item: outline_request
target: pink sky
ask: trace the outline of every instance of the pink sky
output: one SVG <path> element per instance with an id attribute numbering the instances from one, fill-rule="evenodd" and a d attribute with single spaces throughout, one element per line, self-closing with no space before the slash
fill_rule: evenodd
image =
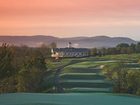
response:
<path id="1" fill-rule="evenodd" d="M 81 36 L 87 35 L 88 36 L 106 35 L 111 36 L 127 36 L 135 39 L 139 39 L 140 40 L 140 0 L 0 0 L 0 35 L 35 35 L 39 34 L 48 35 L 52 35 L 60 37 Z"/>

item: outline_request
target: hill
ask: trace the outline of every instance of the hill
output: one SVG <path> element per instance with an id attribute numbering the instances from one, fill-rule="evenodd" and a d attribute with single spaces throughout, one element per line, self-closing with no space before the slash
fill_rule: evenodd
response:
<path id="1" fill-rule="evenodd" d="M 104 36 L 88 37 L 78 37 L 64 38 L 60 38 L 51 36 L 37 35 L 35 36 L 0 36 L 0 43 L 6 42 L 7 43 L 16 45 L 20 46 L 21 45 L 26 45 L 31 47 L 35 47 L 39 46 L 44 43 L 44 44 L 48 44 L 52 42 L 56 42 L 59 48 L 60 47 L 66 47 L 68 42 L 72 42 L 74 47 L 82 47 L 86 48 L 101 47 L 113 47 L 120 43 L 127 43 L 129 44 L 134 43 L 138 43 L 134 40 L 126 37 L 110 37 Z"/>

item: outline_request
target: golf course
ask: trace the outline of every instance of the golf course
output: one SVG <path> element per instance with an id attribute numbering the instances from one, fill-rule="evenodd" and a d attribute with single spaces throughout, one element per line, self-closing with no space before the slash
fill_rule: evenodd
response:
<path id="1" fill-rule="evenodd" d="M 62 72 L 61 71 L 60 78 L 60 83 L 64 90 L 64 92 L 109 92 L 109 94 L 112 90 L 112 85 L 111 81 L 106 80 L 105 76 L 101 73 L 101 67 L 103 63 L 108 63 L 106 62 L 111 63 L 115 61 L 94 61 L 93 63 L 93 60 L 89 60 L 87 61 L 86 60 L 82 61 L 82 62 L 67 66 L 67 68 L 66 66 Z"/>
<path id="2" fill-rule="evenodd" d="M 56 87 L 59 92 L 57 93 L 17 93 L 1 94 L 0 97 L 0 105 L 114 105 L 140 105 L 140 97 L 135 95 L 126 94 L 120 93 L 114 93 L 113 89 L 114 83 L 106 77 L 104 73 L 103 74 L 103 69 L 105 65 L 113 65 L 120 61 L 124 61 L 127 68 L 133 70 L 139 70 L 140 68 L 140 64 L 136 62 L 138 60 L 136 60 L 140 55 L 132 55 L 134 56 L 126 55 L 117 55 L 115 56 L 111 56 L 99 57 L 93 58 L 95 57 L 87 58 L 83 58 L 73 59 L 69 60 L 69 63 L 59 69 L 55 75 L 54 79 L 56 79 L 55 81 Z M 125 58 L 127 58 L 132 58 L 129 60 Z"/>

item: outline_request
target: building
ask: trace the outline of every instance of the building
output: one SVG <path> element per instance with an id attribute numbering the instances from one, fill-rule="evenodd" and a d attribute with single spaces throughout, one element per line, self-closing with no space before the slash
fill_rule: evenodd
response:
<path id="1" fill-rule="evenodd" d="M 85 48 L 74 48 L 73 49 L 72 44 L 73 43 L 69 42 L 68 47 L 64 48 L 56 48 L 52 49 L 51 53 L 52 51 L 52 57 L 55 57 L 57 59 L 60 57 L 85 57 L 89 56 L 89 54 L 90 50 Z"/>

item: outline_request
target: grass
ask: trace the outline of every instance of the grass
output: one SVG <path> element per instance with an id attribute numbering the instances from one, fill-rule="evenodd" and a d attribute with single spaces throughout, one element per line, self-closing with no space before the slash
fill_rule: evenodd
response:
<path id="1" fill-rule="evenodd" d="M 94 68 L 102 64 L 114 63 L 117 62 L 112 60 L 104 61 L 96 61 L 92 60 L 90 61 L 82 61 L 82 62 L 71 65 L 67 66 L 69 68 Z"/>
<path id="2" fill-rule="evenodd" d="M 105 79 L 106 78 L 102 75 L 98 75 L 94 73 L 85 73 L 87 74 L 83 73 L 64 73 L 66 74 L 61 74 L 61 76 L 60 76 L 62 80 L 73 79 L 77 79 L 78 80 L 82 79 L 87 80 L 93 80 L 93 79 L 97 80 L 101 79 Z"/>
<path id="3" fill-rule="evenodd" d="M 76 92 L 80 93 L 79 92 L 83 93 L 87 93 L 90 92 L 88 93 L 95 92 L 99 92 L 108 93 L 112 91 L 112 88 L 81 88 L 77 87 L 79 88 L 73 88 L 65 90 L 65 92 L 71 92 L 78 93 Z"/>
<path id="4" fill-rule="evenodd" d="M 61 73 L 60 76 L 60 82 L 61 86 L 65 89 L 65 92 L 92 92 L 96 91 L 99 92 L 103 92 L 104 88 L 106 90 L 110 89 L 110 93 L 112 90 L 109 88 L 112 88 L 113 85 L 112 82 L 108 81 L 105 77 L 101 72 L 102 69 L 100 67 L 104 65 L 113 65 L 120 61 L 125 63 L 125 66 L 129 69 L 138 69 L 140 68 L 140 64 L 136 63 L 138 59 L 136 58 L 139 57 L 140 57 L 140 54 L 132 55 L 122 54 L 124 55 L 111 55 L 102 57 L 98 57 L 94 58 L 93 57 L 89 58 L 80 59 L 78 63 L 73 64 L 66 67 L 64 69 Z M 102 88 L 103 90 L 100 89 Z M 132 59 L 129 59 L 130 58 Z M 89 89 L 90 88 L 92 89 Z"/>
<path id="5" fill-rule="evenodd" d="M 140 68 L 140 64 L 136 63 L 128 63 L 130 64 L 126 64 L 124 65 L 128 68 Z"/>
<path id="6" fill-rule="evenodd" d="M 76 93 L 58 94 L 50 94 L 32 93 L 18 93 L 16 94 L 1 94 L 0 97 L 0 105 L 139 105 L 140 103 L 140 97 L 138 97 L 127 95 L 119 95 L 107 93 Z"/>
<path id="7" fill-rule="evenodd" d="M 64 82 L 60 83 L 62 87 L 67 88 L 81 87 L 92 88 L 105 88 L 112 87 L 112 84 L 107 82 Z"/>
<path id="8" fill-rule="evenodd" d="M 111 82 L 104 80 L 62 80 L 59 82 L 63 82 L 76 83 L 111 83 Z"/>
<path id="9" fill-rule="evenodd" d="M 104 64 L 108 64 L 116 63 L 116 61 L 112 60 L 93 60 L 93 58 L 89 58 L 89 59 L 86 58 L 80 62 L 70 65 L 64 68 L 60 75 L 60 84 L 63 88 L 65 92 L 111 92 L 112 90 L 112 84 L 111 82 L 106 80 L 104 75 L 103 75 L 99 72 L 101 71 L 100 66 Z"/>
<path id="10" fill-rule="evenodd" d="M 140 57 L 140 54 L 120 54 L 116 55 L 109 55 L 101 57 L 100 59 L 111 60 L 123 60 L 131 62 L 138 62 Z"/>
<path id="11" fill-rule="evenodd" d="M 55 69 L 70 62 L 72 60 L 74 60 L 75 64 L 70 65 L 64 68 L 60 75 L 60 84 L 64 89 L 65 94 L 51 94 L 45 93 L 47 94 L 35 93 L 25 93 L 5 94 L 0 94 L 0 105 L 140 105 L 140 97 L 124 94 L 116 94 L 104 93 L 107 92 L 112 92 L 112 86 L 113 84 L 109 81 L 106 80 L 105 76 L 104 76 L 100 73 L 101 69 L 98 68 L 102 65 L 110 64 L 110 65 L 114 64 L 119 61 L 123 61 L 125 62 L 128 69 L 138 69 L 140 68 L 140 64 L 137 63 L 140 58 L 140 54 L 136 54 L 130 55 L 124 54 L 122 55 L 110 55 L 102 57 L 98 57 L 94 58 L 95 57 L 87 58 L 69 59 L 65 59 L 60 62 L 54 62 L 54 63 L 50 65 L 49 69 Z M 46 77 L 47 80 L 51 80 L 52 81 L 47 81 L 43 82 L 47 85 L 50 85 L 54 80 L 53 76 L 49 76 L 51 77 Z M 79 63 L 76 62 L 78 61 Z"/>
<path id="12" fill-rule="evenodd" d="M 65 70 L 62 71 L 62 73 L 72 73 L 70 72 L 75 73 L 96 73 L 100 71 L 100 68 L 76 68 L 68 67 L 70 68 L 66 67 Z"/>
<path id="13" fill-rule="evenodd" d="M 101 70 L 102 70 L 101 66 L 106 65 L 113 65 L 120 61 L 125 63 L 125 65 L 128 69 L 129 70 L 139 70 L 140 68 L 140 64 L 137 63 L 138 60 L 140 56 L 140 54 L 135 54 L 131 55 L 125 54 L 122 54 L 118 55 L 109 55 L 101 57 L 95 57 L 85 58 L 81 58 L 75 59 L 77 58 L 69 59 L 64 59 L 60 62 L 54 62 L 55 67 L 59 67 L 70 62 L 72 62 L 71 64 L 67 66 L 62 70 L 60 76 L 59 74 L 60 80 L 59 82 L 63 89 L 71 90 L 74 88 L 80 88 L 80 89 L 80 90 L 72 90 L 76 92 L 78 91 L 89 91 L 87 88 L 91 88 L 97 89 L 98 92 L 98 87 L 100 91 L 100 88 L 111 88 L 113 85 L 105 78 L 104 74 L 102 74 Z M 82 88 L 84 90 L 81 90 L 81 89 Z M 83 88 L 86 88 L 85 90 Z"/>
<path id="14" fill-rule="evenodd" d="M 52 69 L 52 70 L 56 69 L 61 66 L 65 65 L 71 62 L 73 59 L 63 59 L 58 62 L 56 62 L 48 61 L 47 64 L 48 69 Z"/>

